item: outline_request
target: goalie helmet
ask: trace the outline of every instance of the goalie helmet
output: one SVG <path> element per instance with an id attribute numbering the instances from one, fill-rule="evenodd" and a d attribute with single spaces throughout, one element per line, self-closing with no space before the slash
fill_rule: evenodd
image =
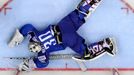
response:
<path id="1" fill-rule="evenodd" d="M 36 52 L 34 53 L 40 52 L 42 48 L 41 47 L 41 46 L 39 42 L 30 42 L 28 46 L 28 47 L 31 52 Z"/>

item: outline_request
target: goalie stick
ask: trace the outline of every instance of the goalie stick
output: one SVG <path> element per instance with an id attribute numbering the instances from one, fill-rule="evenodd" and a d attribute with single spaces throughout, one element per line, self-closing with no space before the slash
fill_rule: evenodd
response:
<path id="1" fill-rule="evenodd" d="M 17 71 L 15 75 L 19 75 L 21 71 L 20 72 L 17 68 Z"/>
<path id="2" fill-rule="evenodd" d="M 72 59 L 72 57 L 77 56 L 79 55 L 73 54 L 52 54 L 54 55 L 50 55 L 50 60 L 55 60 L 62 59 L 67 60 L 68 59 Z M 34 57 L 4 57 L 4 59 L 15 60 L 21 60 L 28 59 L 32 59 Z M 75 61 L 74 59 L 75 63 L 76 62 L 81 69 L 82 71 L 86 71 L 87 69 L 87 68 L 84 62 Z"/>
<path id="3" fill-rule="evenodd" d="M 117 68 L 113 68 L 112 71 L 113 74 L 111 75 L 120 75 L 120 74 Z"/>
<path id="4" fill-rule="evenodd" d="M 54 55 L 50 55 L 49 59 L 50 57 L 50 60 L 52 60 L 65 59 L 70 59 L 74 56 L 79 56 L 75 54 L 52 54 Z M 4 59 L 19 60 L 30 59 L 34 58 L 32 57 L 4 57 Z"/>

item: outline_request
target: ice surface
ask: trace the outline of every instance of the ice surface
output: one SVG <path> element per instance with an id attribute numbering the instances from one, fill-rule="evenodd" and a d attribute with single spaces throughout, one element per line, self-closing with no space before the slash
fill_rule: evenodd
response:
<path id="1" fill-rule="evenodd" d="M 134 54 L 133 49 L 134 51 L 134 37 L 133 39 L 134 33 L 134 14 L 130 12 L 129 14 L 126 14 L 126 12 L 120 9 L 125 5 L 119 0 L 104 0 L 101 4 L 82 27 L 78 30 L 78 33 L 83 37 L 84 37 L 89 44 L 100 40 L 107 37 L 115 37 L 115 38 L 117 42 L 118 51 L 116 56 L 115 57 L 111 57 L 107 55 L 105 55 L 102 57 L 94 61 L 88 62 L 86 64 L 88 68 L 92 68 L 97 67 L 97 68 L 122 67 L 134 67 L 133 61 Z M 65 16 L 70 12 L 74 10 L 77 5 L 80 1 L 81 0 L 13 0 L 8 6 L 12 7 L 12 10 L 8 11 L 6 16 L 2 13 L 0 13 L 0 34 L 1 32 L 0 41 L 0 56 L 1 60 L 0 63 L 0 67 L 17 67 L 15 66 L 21 62 L 16 60 L 15 61 L 7 60 L 8 59 L 3 59 L 3 57 L 9 57 L 14 56 L 12 57 L 19 56 L 32 56 L 33 54 L 28 51 L 27 48 L 27 43 L 28 45 L 27 39 L 20 45 L 14 48 L 8 48 L 7 44 L 9 40 L 16 28 L 18 28 L 27 23 L 30 23 L 34 25 L 37 29 L 41 29 L 46 27 L 51 24 L 55 24 L 57 23 Z M 74 61 L 70 59 L 71 60 L 54 60 L 50 61 L 49 68 L 54 67 L 61 67 L 59 68 L 66 67 L 76 68 L 79 66 Z M 68 48 L 64 50 L 56 53 L 75 53 L 70 49 Z"/>

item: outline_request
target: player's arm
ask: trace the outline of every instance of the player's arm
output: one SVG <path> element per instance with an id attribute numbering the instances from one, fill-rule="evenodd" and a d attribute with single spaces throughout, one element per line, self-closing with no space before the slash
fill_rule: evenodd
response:
<path id="1" fill-rule="evenodd" d="M 25 59 L 19 66 L 19 71 L 31 71 L 35 68 L 43 68 L 47 66 L 49 62 L 49 61 L 45 59 L 47 57 L 43 56 L 38 57 L 36 59 L 36 57 L 32 59 Z"/>
<path id="2" fill-rule="evenodd" d="M 32 69 L 36 68 L 36 64 L 34 63 L 33 59 L 27 59 L 23 60 L 23 62 L 17 67 L 19 67 L 18 70 L 21 71 L 32 71 Z"/>
<path id="3" fill-rule="evenodd" d="M 46 67 L 49 63 L 48 58 L 47 59 L 45 55 L 41 55 L 43 56 L 40 56 L 36 58 L 33 59 L 34 62 L 37 68 L 42 68 Z"/>
<path id="4" fill-rule="evenodd" d="M 27 24 L 23 26 L 19 29 L 16 29 L 16 30 L 13 36 L 9 42 L 9 44 L 8 42 L 9 47 L 13 47 L 20 44 L 24 39 L 24 37 L 28 35 L 30 32 L 35 31 L 33 32 L 37 31 L 31 24 Z"/>
<path id="5" fill-rule="evenodd" d="M 43 68 L 47 66 L 48 65 L 48 61 L 46 62 L 42 62 L 37 58 L 33 58 L 35 59 L 25 59 L 19 66 L 19 71 L 31 71 L 35 68 Z M 41 61 L 46 61 L 44 60 L 43 60 Z"/>
<path id="6" fill-rule="evenodd" d="M 22 71 L 30 71 L 34 69 L 35 68 L 42 68 L 46 67 L 49 63 L 49 54 L 50 53 L 46 52 L 45 53 L 39 52 L 37 56 L 38 57 L 35 57 L 31 59 L 27 59 L 22 62 L 19 66 L 19 70 Z"/>

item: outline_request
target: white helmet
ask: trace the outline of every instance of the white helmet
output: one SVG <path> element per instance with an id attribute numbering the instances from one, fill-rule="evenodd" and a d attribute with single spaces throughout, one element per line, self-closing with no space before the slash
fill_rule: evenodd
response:
<path id="1" fill-rule="evenodd" d="M 41 51 L 42 48 L 41 47 L 40 43 L 36 42 L 30 42 L 28 46 L 29 50 L 32 52 L 36 52 L 36 53 Z"/>

